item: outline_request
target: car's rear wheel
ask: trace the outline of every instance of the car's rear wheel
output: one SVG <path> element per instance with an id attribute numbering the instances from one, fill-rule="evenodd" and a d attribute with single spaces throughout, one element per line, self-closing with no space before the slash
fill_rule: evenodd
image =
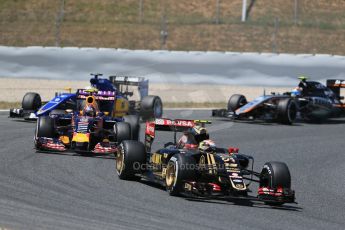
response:
<path id="1" fill-rule="evenodd" d="M 161 98 L 157 96 L 147 96 L 143 98 L 141 102 L 140 114 L 142 118 L 144 121 L 156 118 L 161 118 L 163 114 L 163 104 Z"/>
<path id="2" fill-rule="evenodd" d="M 139 120 L 139 116 L 135 115 L 127 115 L 125 116 L 124 117 L 124 122 L 128 123 L 130 125 L 131 135 L 131 139 L 134 140 L 139 140 L 140 124 Z"/>
<path id="3" fill-rule="evenodd" d="M 295 102 L 292 98 L 285 98 L 280 100 L 279 100 L 277 108 L 277 117 L 279 122 L 283 124 L 287 124 L 291 125 L 296 120 L 297 112 L 297 106 Z"/>
<path id="4" fill-rule="evenodd" d="M 180 154 L 174 154 L 176 155 L 172 156 L 168 163 L 166 170 L 166 176 L 165 181 L 166 185 L 166 189 L 170 195 L 175 196 L 181 195 L 181 193 L 183 190 L 184 182 L 186 181 L 190 181 L 195 180 L 195 178 L 196 162 L 194 158 Z"/>
<path id="5" fill-rule="evenodd" d="M 231 96 L 228 102 L 228 111 L 233 111 L 233 112 L 237 110 L 239 108 L 248 103 L 247 102 L 247 101 L 245 96 L 240 94 L 235 94 Z"/>
<path id="6" fill-rule="evenodd" d="M 127 180 L 131 180 L 135 178 L 136 173 L 140 173 L 142 170 L 142 166 L 145 164 L 146 160 L 146 153 L 144 144 L 140 142 L 132 140 L 124 140 L 118 147 L 118 151 L 116 155 L 116 170 L 118 175 L 120 179 Z"/>
<path id="7" fill-rule="evenodd" d="M 119 144 L 125 140 L 131 140 L 131 128 L 129 123 L 125 122 L 117 122 L 116 124 L 115 122 L 113 129 L 114 127 L 115 138 L 117 143 Z"/>

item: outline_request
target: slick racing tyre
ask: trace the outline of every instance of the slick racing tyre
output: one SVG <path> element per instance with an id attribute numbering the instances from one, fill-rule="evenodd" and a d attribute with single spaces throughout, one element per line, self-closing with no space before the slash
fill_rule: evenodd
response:
<path id="1" fill-rule="evenodd" d="M 43 117 L 38 117 L 36 125 L 35 134 L 35 142 L 34 142 L 36 150 L 37 149 L 41 148 L 39 147 L 38 138 L 43 137 L 49 138 L 53 138 L 57 136 L 56 135 L 54 123 L 54 119 L 48 116 L 41 116 Z"/>
<path id="2" fill-rule="evenodd" d="M 291 125 L 295 121 L 297 114 L 297 106 L 294 100 L 290 98 L 285 98 L 280 100 L 279 99 L 277 110 L 277 117 L 279 122 L 283 124 L 286 124 Z"/>
<path id="3" fill-rule="evenodd" d="M 196 161 L 191 157 L 189 157 L 185 155 L 179 154 L 174 154 L 176 155 L 172 156 L 168 163 L 166 171 L 166 177 L 165 181 L 166 185 L 166 189 L 170 195 L 175 196 L 179 196 L 183 190 L 184 182 L 187 181 L 195 180 Z"/>
<path id="4" fill-rule="evenodd" d="M 122 141 L 127 140 L 131 140 L 131 128 L 129 123 L 125 122 L 117 122 L 116 124 L 115 122 L 113 129 L 114 127 L 115 138 L 116 136 L 116 141 L 119 145 Z"/>
<path id="5" fill-rule="evenodd" d="M 120 179 L 126 180 L 130 180 L 135 179 L 135 174 L 141 172 L 142 168 L 146 161 L 146 153 L 144 144 L 140 142 L 132 140 L 124 140 L 118 147 L 118 151 L 116 157 L 116 170 L 118 175 Z"/>
<path id="6" fill-rule="evenodd" d="M 54 138 L 56 135 L 54 123 L 54 119 L 48 116 L 42 116 L 38 118 L 37 123 L 36 129 L 35 134 L 36 132 L 36 137 L 39 137 Z"/>
<path id="7" fill-rule="evenodd" d="M 290 172 L 287 165 L 285 163 L 281 162 L 269 162 L 265 163 L 262 170 L 260 174 L 260 187 L 267 187 L 273 189 L 275 189 L 279 187 L 290 189 L 291 187 L 291 177 Z M 282 202 L 278 202 L 280 203 L 275 202 L 269 203 L 271 202 L 266 202 L 267 204 L 274 205 L 281 205 L 284 203 Z"/>
<path id="8" fill-rule="evenodd" d="M 131 135 L 131 140 L 139 140 L 139 133 L 140 129 L 139 116 L 135 115 L 128 115 L 124 116 L 124 122 L 128 123 L 130 125 Z"/>
<path id="9" fill-rule="evenodd" d="M 232 111 L 234 112 L 239 108 L 248 103 L 247 102 L 247 101 L 245 96 L 240 94 L 235 94 L 231 96 L 228 102 L 228 111 Z"/>
<path id="10" fill-rule="evenodd" d="M 36 111 L 40 108 L 42 104 L 40 95 L 36 93 L 30 92 L 24 95 L 22 102 L 22 108 L 25 110 L 29 110 Z"/>
<path id="11" fill-rule="evenodd" d="M 145 121 L 156 118 L 161 118 L 163 114 L 163 104 L 161 98 L 157 96 L 147 96 L 143 98 L 141 102 L 140 114 L 143 120 Z"/>

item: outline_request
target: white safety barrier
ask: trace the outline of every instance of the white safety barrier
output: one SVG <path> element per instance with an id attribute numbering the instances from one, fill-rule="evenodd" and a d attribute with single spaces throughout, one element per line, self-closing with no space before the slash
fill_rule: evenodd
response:
<path id="1" fill-rule="evenodd" d="M 264 86 L 291 86 L 296 85 L 296 76 L 305 75 L 317 80 L 323 81 L 329 78 L 336 78 L 345 79 L 345 56 L 298 54 L 247 53 L 225 52 L 200 52 L 166 51 L 132 50 L 101 48 L 84 48 L 68 47 L 64 48 L 52 47 L 12 47 L 0 46 L 0 77 L 43 78 L 78 80 L 87 80 L 90 73 L 102 73 L 106 76 L 110 75 L 133 76 L 145 76 L 153 82 L 194 83 L 207 83 Z"/>

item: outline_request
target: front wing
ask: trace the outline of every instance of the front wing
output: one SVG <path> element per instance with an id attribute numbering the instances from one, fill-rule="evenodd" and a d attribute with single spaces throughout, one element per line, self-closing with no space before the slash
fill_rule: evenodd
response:
<path id="1" fill-rule="evenodd" d="M 9 111 L 9 117 L 12 118 L 22 118 L 26 120 L 37 120 L 37 115 L 36 117 L 35 111 L 31 110 L 25 110 L 21 108 L 20 109 L 16 108 L 11 108 Z"/>

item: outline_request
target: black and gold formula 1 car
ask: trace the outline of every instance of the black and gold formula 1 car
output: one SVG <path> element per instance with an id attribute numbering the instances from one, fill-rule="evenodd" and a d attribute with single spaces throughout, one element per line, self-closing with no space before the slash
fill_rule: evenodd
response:
<path id="1" fill-rule="evenodd" d="M 157 119 L 146 123 L 145 144 L 132 140 L 125 140 L 119 145 L 116 157 L 116 170 L 120 179 L 144 179 L 164 186 L 170 195 L 181 195 L 194 198 L 243 199 L 253 199 L 261 201 L 271 205 L 281 205 L 285 203 L 291 203 L 295 202 L 295 193 L 291 188 L 291 178 L 289 170 L 286 164 L 281 162 L 269 162 L 265 164 L 260 173 L 253 170 L 254 161 L 253 157 L 239 153 L 239 149 L 234 147 L 224 148 L 217 148 L 209 138 L 208 132 L 200 132 L 196 133 L 192 130 L 205 130 L 205 124 L 210 122 L 195 120 L 184 120 Z M 172 132 L 174 141 L 166 143 L 164 147 L 155 151 L 151 151 L 151 147 L 156 135 L 156 131 L 168 131 Z M 255 182 L 259 183 L 259 189 L 256 197 L 248 195 L 250 182 Z M 184 133 L 178 142 L 176 136 L 179 131 Z"/>

